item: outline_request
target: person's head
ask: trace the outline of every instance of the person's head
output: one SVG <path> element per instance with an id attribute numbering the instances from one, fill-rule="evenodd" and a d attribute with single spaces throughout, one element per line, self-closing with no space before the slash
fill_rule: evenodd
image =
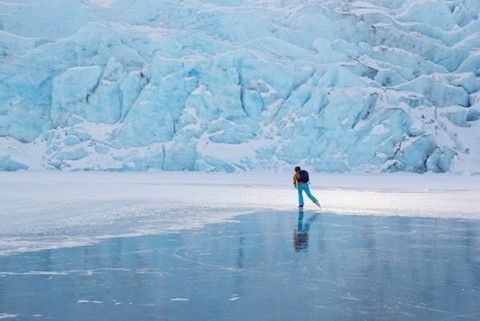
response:
<path id="1" fill-rule="evenodd" d="M 300 166 L 296 166 L 295 168 L 295 172 L 300 172 L 301 170 Z"/>

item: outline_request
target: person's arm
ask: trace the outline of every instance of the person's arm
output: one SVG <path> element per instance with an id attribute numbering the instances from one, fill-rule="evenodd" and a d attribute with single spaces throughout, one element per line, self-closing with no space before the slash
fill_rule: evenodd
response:
<path id="1" fill-rule="evenodd" d="M 297 188 L 298 176 L 297 178 L 298 174 L 299 173 L 295 173 L 293 176 L 293 184 L 295 188 Z"/>

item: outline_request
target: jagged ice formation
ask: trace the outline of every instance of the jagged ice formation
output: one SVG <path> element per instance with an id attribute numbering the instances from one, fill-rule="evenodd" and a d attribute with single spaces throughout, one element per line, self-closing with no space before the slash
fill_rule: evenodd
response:
<path id="1" fill-rule="evenodd" d="M 0 170 L 31 169 L 94 170 L 177 170 L 228 171 L 262 169 L 276 170 L 298 164 L 320 171 L 339 171 L 480 172 L 480 2 L 476 0 L 379 0 L 359 1 L 337 0 L 305 1 L 259 0 L 166 0 L 162 1 L 94 0 L 0 0 Z"/>

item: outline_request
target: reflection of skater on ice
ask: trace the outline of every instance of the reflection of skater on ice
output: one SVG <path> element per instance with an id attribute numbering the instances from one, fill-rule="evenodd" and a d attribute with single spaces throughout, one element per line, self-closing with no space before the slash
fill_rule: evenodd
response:
<path id="1" fill-rule="evenodd" d="M 310 224 L 314 222 L 317 219 L 318 215 L 313 215 L 304 223 L 303 221 L 304 215 L 303 211 L 299 211 L 298 217 L 297 226 L 293 233 L 293 241 L 294 247 L 296 251 L 306 250 L 308 246 L 308 241 L 309 235 L 308 235 Z"/>
<path id="2" fill-rule="evenodd" d="M 303 192 L 305 192 L 312 202 L 320 208 L 320 204 L 316 198 L 311 194 L 309 187 L 310 182 L 309 181 L 309 175 L 307 171 L 301 169 L 298 165 L 295 168 L 295 173 L 293 177 L 293 183 L 298 192 L 298 202 L 299 210 L 303 210 L 304 202 L 303 196 Z"/>

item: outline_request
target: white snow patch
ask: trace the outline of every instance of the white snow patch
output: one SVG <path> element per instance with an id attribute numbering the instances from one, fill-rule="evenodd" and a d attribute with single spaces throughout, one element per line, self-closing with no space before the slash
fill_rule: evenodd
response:
<path id="1" fill-rule="evenodd" d="M 238 294 L 234 294 L 227 300 L 232 301 L 236 301 L 240 299 L 240 296 Z"/>
<path id="2" fill-rule="evenodd" d="M 383 135 L 389 132 L 386 126 L 382 123 L 377 125 L 372 128 L 371 133 L 373 135 Z"/>
<path id="3" fill-rule="evenodd" d="M 89 0 L 90 3 L 97 5 L 101 7 L 107 8 L 111 6 L 116 0 Z"/>
<path id="4" fill-rule="evenodd" d="M 77 301 L 78 304 L 102 304 L 103 302 L 104 301 L 88 300 L 84 300 L 82 299 Z"/>
<path id="5" fill-rule="evenodd" d="M 199 146 L 198 150 L 202 155 L 224 160 L 230 162 L 235 163 L 239 163 L 243 160 L 248 159 L 255 159 L 257 150 L 263 147 L 268 147 L 273 142 L 270 140 L 251 140 L 244 143 L 238 144 L 231 144 L 215 143 L 205 139 L 204 144 Z"/>
<path id="6" fill-rule="evenodd" d="M 19 162 L 28 166 L 30 170 L 43 170 L 43 158 L 46 152 L 47 148 L 46 143 L 40 140 L 35 141 L 27 144 L 10 137 L 0 137 L 0 156 L 5 155 L 10 155 L 12 160 Z"/>

